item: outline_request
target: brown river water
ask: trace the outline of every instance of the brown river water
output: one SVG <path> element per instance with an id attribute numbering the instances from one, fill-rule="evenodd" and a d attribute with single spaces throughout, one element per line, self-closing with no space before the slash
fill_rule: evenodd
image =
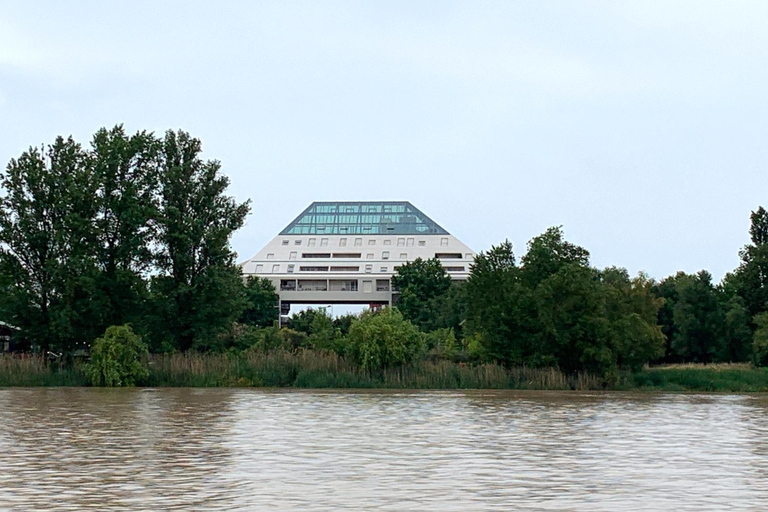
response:
<path id="1" fill-rule="evenodd" d="M 378 392 L 187 389 L 117 390 L 61 389 L 0 389 L 0 510 L 435 510 L 562 510 L 595 511 L 634 510 L 768 510 L 768 396 L 758 395 L 609 394 L 565 392 Z"/>

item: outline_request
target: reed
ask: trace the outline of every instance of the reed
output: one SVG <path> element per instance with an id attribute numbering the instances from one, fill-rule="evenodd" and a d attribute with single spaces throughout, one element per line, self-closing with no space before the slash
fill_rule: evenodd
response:
<path id="1" fill-rule="evenodd" d="M 87 380 L 79 365 L 63 365 L 47 361 L 43 357 L 31 355 L 0 355 L 0 387 L 73 386 L 83 386 L 87 384 Z"/>
<path id="2" fill-rule="evenodd" d="M 364 370 L 333 352 L 310 350 L 275 350 L 270 352 L 252 351 L 217 354 L 183 353 L 151 355 L 149 362 L 149 377 L 139 385 L 158 387 L 286 387 L 309 388 L 377 388 L 400 389 L 486 389 L 579 390 L 602 389 L 603 381 L 595 376 L 587 375 L 568 376 L 554 368 L 540 369 L 521 367 L 508 369 L 496 364 L 466 364 L 443 360 L 425 360 L 409 365 L 375 371 Z M 0 386 L 82 386 L 88 383 L 78 365 L 65 367 L 49 363 L 39 357 L 0 355 Z"/>

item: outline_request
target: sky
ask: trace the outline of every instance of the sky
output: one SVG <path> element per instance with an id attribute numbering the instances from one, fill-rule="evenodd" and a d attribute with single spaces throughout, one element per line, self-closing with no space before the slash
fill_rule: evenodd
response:
<path id="1" fill-rule="evenodd" d="M 579 1 L 348 2 L 234 1 L 196 2 L 0 1 L 0 162 L 4 166 L 31 146 L 52 142 L 57 135 L 71 135 L 86 146 L 97 129 L 123 123 L 128 131 L 182 129 L 201 139 L 205 158 L 219 160 L 231 181 L 230 193 L 240 201 L 251 200 L 252 214 L 232 239 L 240 260 L 248 259 L 314 200 L 408 200 L 477 252 L 509 239 L 520 257 L 528 241 L 551 226 L 562 225 L 568 240 L 588 248 L 595 267 L 618 266 L 659 279 L 679 271 L 710 270 L 716 281 L 739 264 L 738 250 L 748 242 L 749 212 L 768 203 L 765 186 L 768 167 L 768 1 Z"/>

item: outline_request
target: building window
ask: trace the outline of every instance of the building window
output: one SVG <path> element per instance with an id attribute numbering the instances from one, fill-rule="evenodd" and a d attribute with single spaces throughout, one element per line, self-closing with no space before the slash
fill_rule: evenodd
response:
<path id="1" fill-rule="evenodd" d="M 327 280 L 298 280 L 298 291 L 327 291 Z"/>
<path id="2" fill-rule="evenodd" d="M 278 264 L 274 264 L 272 267 L 272 273 L 278 273 L 279 271 L 280 265 Z"/>
<path id="3" fill-rule="evenodd" d="M 407 253 L 400 253 L 400 259 L 403 260 L 407 260 Z"/>
<path id="4" fill-rule="evenodd" d="M 295 265 L 291 264 L 289 264 L 287 268 L 287 272 L 290 273 L 294 273 L 294 271 Z"/>
<path id="5" fill-rule="evenodd" d="M 435 258 L 440 259 L 461 259 L 462 256 L 461 253 L 435 253 Z"/>
<path id="6" fill-rule="evenodd" d="M 379 292 L 383 292 L 390 291 L 390 283 L 388 279 L 377 279 L 376 282 L 376 291 Z"/>
<path id="7" fill-rule="evenodd" d="M 274 259 L 274 253 L 268 253 L 267 255 L 267 259 Z"/>
<path id="8" fill-rule="evenodd" d="M 316 239 L 314 238 L 310 238 L 308 241 L 308 246 L 313 247 L 311 246 L 315 246 L 316 242 Z"/>
<path id="9" fill-rule="evenodd" d="M 382 259 L 386 260 L 389 259 L 390 254 L 389 251 L 383 251 L 382 255 Z"/>
<path id="10" fill-rule="evenodd" d="M 333 258 L 345 258 L 354 259 L 363 257 L 361 253 L 333 253 Z"/>
<path id="11" fill-rule="evenodd" d="M 386 266 L 382 266 L 381 268 L 380 266 L 380 272 L 384 273 L 387 272 L 387 268 Z"/>
<path id="12" fill-rule="evenodd" d="M 340 238 L 339 242 L 339 246 L 344 247 L 347 245 L 347 238 Z"/>
<path id="13" fill-rule="evenodd" d="M 427 243 L 423 240 L 420 240 L 418 243 L 419 246 L 425 246 L 426 244 Z"/>
<path id="14" fill-rule="evenodd" d="M 366 258 L 367 259 L 374 259 L 374 254 L 372 253 L 367 253 Z"/>
<path id="15" fill-rule="evenodd" d="M 371 273 L 373 265 L 366 265 L 365 268 L 365 273 Z"/>
<path id="16" fill-rule="evenodd" d="M 355 238 L 354 242 L 354 246 L 362 246 L 362 238 Z"/>
<path id="17" fill-rule="evenodd" d="M 329 280 L 329 291 L 352 291 L 354 292 L 358 291 L 358 282 L 355 278 L 355 280 Z"/>
<path id="18" fill-rule="evenodd" d="M 374 246 L 376 242 L 375 239 L 369 239 L 368 241 L 368 245 L 370 246 Z"/>
<path id="19" fill-rule="evenodd" d="M 388 245 L 392 245 L 392 240 L 391 240 L 388 239 L 383 241 L 383 245 L 390 246 Z"/>
<path id="20" fill-rule="evenodd" d="M 264 265 L 262 264 L 257 264 L 256 267 L 256 273 L 262 273 L 263 271 Z"/>
<path id="21" fill-rule="evenodd" d="M 397 241 L 397 246 L 401 247 L 405 246 L 405 238 L 398 238 Z"/>
<path id="22" fill-rule="evenodd" d="M 282 245 L 284 246 L 289 245 L 289 240 L 285 239 L 287 240 L 282 240 Z"/>
<path id="23" fill-rule="evenodd" d="M 285 280 L 281 280 L 280 287 L 281 291 L 295 291 L 296 289 L 296 280 L 292 279 L 288 280 L 283 279 Z"/>
<path id="24" fill-rule="evenodd" d="M 440 246 L 447 246 L 448 244 L 448 238 L 441 238 Z"/>
<path id="25" fill-rule="evenodd" d="M 295 245 L 301 245 L 301 240 L 295 240 Z"/>
<path id="26" fill-rule="evenodd" d="M 328 266 L 300 266 L 299 269 L 302 272 L 327 272 L 329 268 Z"/>
<path id="27" fill-rule="evenodd" d="M 331 253 L 302 253 L 302 258 L 309 259 L 327 259 L 331 257 Z"/>
<path id="28" fill-rule="evenodd" d="M 446 272 L 463 272 L 465 271 L 465 267 L 463 266 L 446 266 L 444 268 Z"/>
<path id="29" fill-rule="evenodd" d="M 363 282 L 363 293 L 371 293 L 373 289 L 373 285 L 372 281 L 368 280 L 364 281 Z"/>
<path id="30" fill-rule="evenodd" d="M 359 272 L 359 266 L 331 266 L 330 269 L 331 272 Z"/>
<path id="31" fill-rule="evenodd" d="M 407 241 L 406 246 L 411 247 L 414 245 L 414 239 L 412 238 L 408 238 Z"/>
<path id="32" fill-rule="evenodd" d="M 328 245 L 328 238 L 321 238 L 320 245 L 322 247 L 327 247 Z"/>
<path id="33" fill-rule="evenodd" d="M 290 260 L 294 260 L 297 259 L 297 253 L 296 251 L 292 251 L 291 253 L 290 251 L 289 258 Z"/>

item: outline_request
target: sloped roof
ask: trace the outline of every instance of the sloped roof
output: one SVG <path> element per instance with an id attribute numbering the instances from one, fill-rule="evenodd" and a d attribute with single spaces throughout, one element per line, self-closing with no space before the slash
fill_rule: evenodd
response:
<path id="1" fill-rule="evenodd" d="M 449 233 L 408 201 L 372 201 L 370 202 L 314 202 L 282 231 L 280 235 L 300 234 L 353 235 L 445 235 Z"/>

